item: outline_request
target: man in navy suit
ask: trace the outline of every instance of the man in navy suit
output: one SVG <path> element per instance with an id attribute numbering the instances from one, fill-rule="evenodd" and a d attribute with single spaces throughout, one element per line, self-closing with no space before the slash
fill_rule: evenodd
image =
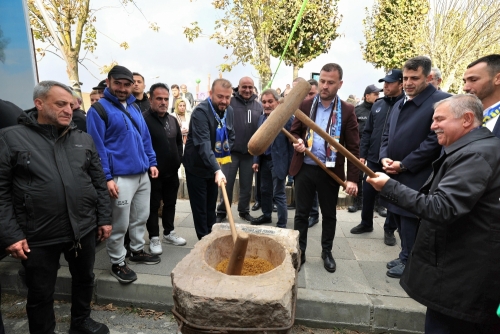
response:
<path id="1" fill-rule="evenodd" d="M 475 95 L 480 99 L 484 107 L 483 116 L 483 126 L 487 127 L 495 136 L 500 138 L 500 122 L 497 122 L 500 111 L 500 54 L 492 54 L 481 58 L 469 64 L 463 78 L 464 84 L 463 90 L 468 93 Z"/>
<path id="2" fill-rule="evenodd" d="M 434 111 L 433 104 L 450 96 L 450 94 L 439 91 L 428 82 L 431 70 L 431 61 L 428 57 L 418 56 L 407 61 L 403 68 L 403 86 L 406 96 L 395 104 L 382 137 L 382 142 L 380 150 L 380 158 L 384 171 L 394 179 L 414 190 L 419 190 L 432 172 L 432 162 L 438 158 L 442 149 L 438 142 L 436 135 L 430 128 Z M 408 257 L 416 238 L 419 220 L 417 216 L 391 203 L 387 203 L 387 209 L 393 216 L 398 228 L 401 237 L 402 249 L 398 258 L 387 263 L 387 276 L 397 278 L 402 276 Z"/>
<path id="3" fill-rule="evenodd" d="M 262 155 L 254 157 L 254 162 L 252 168 L 257 173 L 260 165 L 261 179 L 261 204 L 263 215 L 255 219 L 250 224 L 257 225 L 273 222 L 271 218 L 273 206 L 273 197 L 276 203 L 278 219 L 277 227 L 286 228 L 287 220 L 287 208 L 285 187 L 286 183 L 286 179 L 293 154 L 293 148 L 286 136 L 280 132 L 270 146 Z M 262 92 L 261 98 L 264 114 L 259 117 L 258 128 L 262 125 L 271 113 L 279 104 L 279 94 L 273 89 L 268 89 Z M 293 120 L 292 116 L 283 127 L 288 131 L 290 131 Z"/>

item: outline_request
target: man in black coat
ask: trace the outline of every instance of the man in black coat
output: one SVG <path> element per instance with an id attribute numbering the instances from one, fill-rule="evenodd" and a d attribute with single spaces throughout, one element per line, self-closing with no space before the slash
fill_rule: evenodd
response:
<path id="1" fill-rule="evenodd" d="M 431 129 L 436 133 L 439 144 L 444 146 L 442 155 L 432 165 L 432 174 L 419 191 L 406 186 L 382 173 L 376 178 L 367 180 L 391 203 L 421 217 L 416 240 L 400 283 L 409 296 L 427 307 L 425 334 L 461 333 L 500 333 L 500 319 L 495 315 L 500 299 L 500 207 L 500 140 L 493 135 L 490 130 L 482 126 L 483 116 L 483 106 L 476 97 L 469 95 L 456 95 L 436 103 Z"/>
<path id="2" fill-rule="evenodd" d="M 186 240 L 175 233 L 174 228 L 174 221 L 177 196 L 179 185 L 178 170 L 180 166 L 183 150 L 182 134 L 178 123 L 175 117 L 168 114 L 169 96 L 169 91 L 168 86 L 162 83 L 157 83 L 151 86 L 150 91 L 149 103 L 150 107 L 143 115 L 151 137 L 152 146 L 155 152 L 159 174 L 159 178 L 150 178 L 151 183 L 150 212 L 146 225 L 150 240 L 150 253 L 156 255 L 162 254 L 162 249 L 161 242 L 159 238 L 159 225 L 158 212 L 162 199 L 164 204 L 162 212 L 163 236 L 163 242 L 181 246 L 186 244 Z"/>
<path id="3" fill-rule="evenodd" d="M 476 95 L 482 102 L 484 109 L 483 114 L 485 118 L 483 121 L 485 126 L 492 131 L 494 135 L 500 138 L 500 123 L 497 116 L 500 114 L 500 54 L 494 54 L 482 57 L 468 65 L 467 69 L 464 75 L 464 85 L 463 90 L 468 93 Z"/>
<path id="4" fill-rule="evenodd" d="M 18 117 L 22 114 L 22 109 L 17 106 L 11 102 L 0 99 L 0 129 L 7 127 L 16 125 Z M 2 320 L 1 311 L 0 312 L 0 334 L 4 334 L 5 333 L 3 324 Z M 4 249 L 0 247 L 0 260 L 4 258 L 8 254 L 6 254 Z M 1 285 L 0 287 L 0 305 L 1 303 Z"/>
<path id="5" fill-rule="evenodd" d="M 379 82 L 384 82 L 384 97 L 377 100 L 372 107 L 362 133 L 360 145 L 360 161 L 367 164 L 368 167 L 375 172 L 382 171 L 382 166 L 379 161 L 379 155 L 382 135 L 388 118 L 396 102 L 403 98 L 402 85 L 403 78 L 402 71 L 398 69 L 391 69 L 384 78 L 380 79 Z M 350 230 L 350 233 L 359 234 L 373 231 L 373 211 L 378 193 L 369 183 L 363 182 L 363 201 L 361 217 L 361 223 Z M 392 218 L 391 214 L 388 214 L 383 206 L 379 204 L 379 213 L 382 217 L 382 209 L 387 215 L 384 227 L 384 242 L 386 245 L 393 246 L 397 243 L 393 232 L 396 230 L 396 225 Z"/>
<path id="6" fill-rule="evenodd" d="M 358 123 L 358 127 L 360 139 L 361 140 L 362 133 L 374 102 L 379 98 L 379 94 L 382 90 L 372 84 L 366 87 L 363 97 L 364 102 L 354 107 Z M 353 213 L 357 211 L 362 208 L 363 194 L 363 188 L 362 183 L 363 177 L 363 173 L 361 170 L 359 174 L 358 185 L 358 195 L 354 199 L 353 205 L 348 207 L 348 211 Z"/>
<path id="7" fill-rule="evenodd" d="M 72 121 L 73 96 L 71 91 L 66 85 L 53 81 L 42 81 L 34 89 L 34 108 L 19 116 L 19 125 L 6 128 L 0 131 L 0 248 L 5 249 L 13 257 L 21 260 L 24 267 L 28 293 L 26 307 L 30 333 L 53 333 L 56 325 L 53 304 L 53 298 L 61 254 L 66 258 L 72 277 L 72 301 L 70 333 L 83 333 L 106 334 L 110 331 L 105 325 L 96 322 L 90 318 L 94 284 L 95 245 L 97 240 L 106 240 L 111 233 L 110 202 L 105 177 L 94 142 L 89 135 L 77 129 Z"/>
<path id="8" fill-rule="evenodd" d="M 215 211 L 218 192 L 218 185 L 222 182 L 226 182 L 226 178 L 216 158 L 214 151 L 220 147 L 216 147 L 216 132 L 218 127 L 224 125 L 217 120 L 224 120 L 228 137 L 228 146 L 231 147 L 234 140 L 233 116 L 233 109 L 229 104 L 233 90 L 231 84 L 227 79 L 218 79 L 213 82 L 210 94 L 210 98 L 203 101 L 194 109 L 191 117 L 188 136 L 182 161 L 186 172 L 186 180 L 196 233 L 199 239 L 210 233 L 216 217 Z"/>
<path id="9" fill-rule="evenodd" d="M 428 57 L 419 56 L 408 60 L 403 67 L 403 87 L 406 94 L 405 98 L 399 101 L 394 105 L 382 138 L 380 157 L 383 168 L 386 173 L 390 174 L 392 178 L 413 189 L 418 190 L 428 178 L 432 170 L 432 162 L 439 157 L 442 148 L 438 143 L 436 135 L 430 128 L 434 111 L 433 104 L 451 95 L 438 91 L 427 81 L 431 70 L 431 61 Z M 402 245 L 402 249 L 398 258 L 387 264 L 389 277 L 397 278 L 401 277 L 415 240 L 418 226 L 418 219 L 416 215 L 388 202 L 387 210 L 392 213 L 400 234 Z"/>

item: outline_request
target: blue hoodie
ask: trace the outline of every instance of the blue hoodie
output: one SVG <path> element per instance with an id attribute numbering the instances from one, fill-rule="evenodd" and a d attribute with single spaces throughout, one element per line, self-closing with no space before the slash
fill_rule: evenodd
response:
<path id="1" fill-rule="evenodd" d="M 92 106 L 87 113 L 87 131 L 92 137 L 101 159 L 101 162 L 107 181 L 112 180 L 114 176 L 134 175 L 146 173 L 150 167 L 157 165 L 155 152 L 152 147 L 150 133 L 142 115 L 133 105 L 135 98 L 132 94 L 127 99 L 127 110 L 139 127 L 140 133 L 127 115 L 123 112 L 124 108 L 123 104 L 106 88 L 104 92 L 105 98 L 101 98 L 99 101 L 103 106 L 106 111 L 108 116 L 107 127 L 104 121 Z"/>

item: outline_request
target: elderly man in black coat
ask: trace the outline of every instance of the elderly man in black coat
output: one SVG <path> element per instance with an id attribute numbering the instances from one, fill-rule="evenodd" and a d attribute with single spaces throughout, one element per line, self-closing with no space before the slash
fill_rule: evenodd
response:
<path id="1" fill-rule="evenodd" d="M 488 128 L 481 126 L 483 119 L 483 107 L 479 99 L 471 95 L 457 95 L 436 103 L 431 129 L 437 134 L 438 142 L 444 147 L 442 155 L 432 165 L 432 175 L 418 192 L 380 173 L 376 179 L 366 179 L 394 205 L 403 208 L 421 219 L 417 237 L 400 284 L 410 296 L 427 307 L 425 333 L 439 334 L 444 333 L 500 333 L 500 319 L 495 315 L 500 299 L 500 204 L 500 140 L 494 136 Z"/>
<path id="2" fill-rule="evenodd" d="M 431 60 L 426 57 L 420 56 L 408 60 L 403 67 L 403 86 L 406 96 L 395 104 L 382 137 L 382 142 L 380 150 L 380 157 L 383 168 L 391 177 L 414 190 L 418 190 L 428 178 L 432 170 L 432 162 L 439 157 L 442 148 L 438 143 L 436 134 L 429 129 L 432 122 L 433 108 L 434 103 L 449 97 L 449 94 L 436 90 L 428 81 L 431 69 Z M 389 202 L 386 209 L 392 214 L 401 237 L 402 249 L 397 260 L 390 261 L 387 265 L 389 277 L 397 278 L 401 277 L 415 240 L 418 226 L 418 219 L 416 215 Z"/>

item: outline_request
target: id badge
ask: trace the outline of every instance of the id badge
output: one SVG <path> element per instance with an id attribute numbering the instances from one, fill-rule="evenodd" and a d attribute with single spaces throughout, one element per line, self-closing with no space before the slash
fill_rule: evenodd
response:
<path id="1" fill-rule="evenodd" d="M 335 162 L 333 161 L 326 161 L 325 164 L 327 168 L 334 168 L 335 166 Z"/>

